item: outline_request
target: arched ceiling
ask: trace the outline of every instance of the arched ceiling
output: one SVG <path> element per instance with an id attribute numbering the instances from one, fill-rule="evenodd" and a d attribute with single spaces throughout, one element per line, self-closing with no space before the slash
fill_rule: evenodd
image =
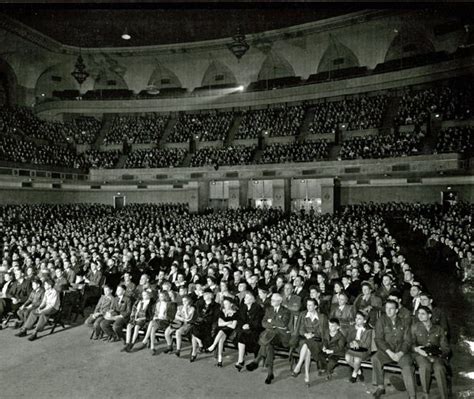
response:
<path id="1" fill-rule="evenodd" d="M 262 4 L 247 5 L 243 7 L 208 3 L 209 4 L 185 4 L 180 7 L 146 4 L 141 4 L 139 8 L 112 8 L 106 5 L 82 7 L 78 5 L 67 6 L 63 5 L 48 6 L 20 5 L 2 10 L 3 13 L 40 32 L 64 44 L 82 47 L 120 47 L 171 44 L 226 38 L 234 35 L 239 24 L 245 34 L 258 33 L 325 19 L 359 11 L 366 8 L 356 3 L 336 6 L 328 6 L 323 3 L 318 5 L 282 5 L 266 7 Z M 132 39 L 127 41 L 120 38 L 126 27 Z"/>

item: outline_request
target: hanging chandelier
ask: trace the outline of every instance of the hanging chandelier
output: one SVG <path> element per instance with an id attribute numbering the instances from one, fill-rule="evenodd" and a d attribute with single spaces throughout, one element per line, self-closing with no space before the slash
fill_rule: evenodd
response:
<path id="1" fill-rule="evenodd" d="M 80 54 L 77 59 L 76 63 L 75 64 L 75 68 L 71 74 L 79 84 L 80 85 L 89 77 L 89 73 L 86 71 L 86 67 L 83 61 L 82 55 Z"/>
<path id="2" fill-rule="evenodd" d="M 241 27 L 239 26 L 237 30 L 237 33 L 233 36 L 233 40 L 232 43 L 228 44 L 229 49 L 234 55 L 239 61 L 243 55 L 247 52 L 250 47 L 245 38 L 245 36 L 241 31 Z"/>

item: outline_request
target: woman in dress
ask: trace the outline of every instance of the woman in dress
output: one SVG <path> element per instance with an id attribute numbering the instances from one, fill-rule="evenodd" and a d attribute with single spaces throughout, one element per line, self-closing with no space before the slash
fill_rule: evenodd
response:
<path id="1" fill-rule="evenodd" d="M 218 322 L 217 333 L 212 344 L 208 349 L 209 353 L 213 351 L 217 348 L 217 367 L 223 367 L 222 361 L 224 345 L 226 339 L 234 333 L 237 326 L 238 320 L 238 314 L 237 310 L 233 306 L 232 298 L 224 297 L 222 303 L 222 309 L 219 314 Z"/>
<path id="2" fill-rule="evenodd" d="M 322 342 L 328 334 L 328 320 L 326 316 L 318 311 L 316 299 L 309 298 L 306 302 L 306 311 L 302 313 L 302 316 L 299 333 L 302 338 L 302 344 L 299 355 L 299 359 L 292 373 L 293 377 L 297 377 L 300 373 L 304 362 L 305 368 L 305 382 L 309 387 L 309 375 L 311 359 L 319 359 L 323 346 Z"/>
<path id="3" fill-rule="evenodd" d="M 364 381 L 363 375 L 360 367 L 363 360 L 367 359 L 371 355 L 372 331 L 367 325 L 368 315 L 361 311 L 357 311 L 355 318 L 355 324 L 350 327 L 347 337 L 348 349 L 345 355 L 345 360 L 352 367 L 353 371 L 349 381 L 354 384 L 357 380 Z"/>
<path id="4" fill-rule="evenodd" d="M 129 323 L 127 324 L 126 333 L 126 339 L 124 348 L 120 351 L 130 352 L 132 348 L 138 337 L 140 329 L 144 328 L 151 319 L 153 310 L 153 304 L 151 300 L 151 291 L 147 290 L 142 290 L 142 299 L 137 301 L 133 306 Z M 131 335 L 133 330 L 133 336 Z"/>
<path id="5" fill-rule="evenodd" d="M 197 303 L 196 309 L 197 311 L 197 317 L 191 329 L 192 339 L 191 337 L 192 349 L 190 360 L 190 362 L 195 362 L 197 355 L 197 349 L 207 348 L 211 343 L 213 332 L 219 317 L 220 307 L 214 300 L 214 296 L 212 292 L 206 290 L 203 294 L 203 300 Z"/>
<path id="6" fill-rule="evenodd" d="M 176 312 L 176 303 L 171 302 L 171 297 L 167 291 L 161 291 L 159 294 L 159 298 L 155 305 L 153 318 L 149 324 L 140 349 L 145 348 L 150 339 L 150 347 L 153 356 L 157 354 L 155 347 L 155 336 L 157 331 L 164 331 L 174 319 Z M 168 346 L 164 352 L 167 353 L 172 351 L 172 346 Z"/>
<path id="7" fill-rule="evenodd" d="M 329 310 L 331 311 L 338 306 L 339 300 L 339 296 L 344 290 L 343 283 L 339 280 L 335 280 L 333 284 L 333 294 L 331 300 L 330 308 Z"/>
<path id="8" fill-rule="evenodd" d="M 343 335 L 346 336 L 350 326 L 354 320 L 355 314 L 353 306 L 348 304 L 348 296 L 345 292 L 341 292 L 338 297 L 338 306 L 332 309 L 330 314 L 330 318 L 335 318 L 339 320 L 340 325 L 340 329 Z"/>
<path id="9" fill-rule="evenodd" d="M 165 333 L 165 337 L 168 347 L 172 347 L 172 334 L 175 333 L 176 341 L 176 348 L 175 355 L 179 357 L 181 348 L 182 340 L 182 336 L 186 335 L 190 332 L 192 325 L 191 324 L 195 317 L 195 308 L 192 304 L 192 298 L 188 295 L 182 296 L 182 305 L 178 306 L 174 321 L 166 328 Z"/>
<path id="10" fill-rule="evenodd" d="M 244 302 L 239 311 L 239 322 L 237 330 L 238 354 L 238 360 L 235 366 L 239 372 L 241 371 L 244 366 L 244 358 L 246 352 L 254 353 L 256 357 L 259 349 L 258 341 L 259 336 L 263 329 L 262 322 L 264 312 L 262 307 L 256 303 L 255 295 L 251 291 L 247 291 L 244 297 Z"/>

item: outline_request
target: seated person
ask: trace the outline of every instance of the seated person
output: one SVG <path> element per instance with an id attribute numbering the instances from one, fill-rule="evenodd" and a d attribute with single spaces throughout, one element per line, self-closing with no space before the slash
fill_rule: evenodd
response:
<path id="1" fill-rule="evenodd" d="M 100 297 L 100 291 L 101 293 L 100 284 L 101 284 L 103 275 L 101 270 L 101 266 L 99 262 L 91 262 L 89 271 L 83 280 L 78 287 L 83 289 L 83 308 L 95 303 Z"/>
<path id="2" fill-rule="evenodd" d="M 114 336 L 118 339 L 124 340 L 123 328 L 126 326 L 130 317 L 132 307 L 132 303 L 130 297 L 126 296 L 126 286 L 122 284 L 116 288 L 116 296 L 113 301 L 111 309 L 107 312 L 106 312 L 104 317 L 100 324 L 100 327 L 105 335 L 108 337 Z"/>
<path id="3" fill-rule="evenodd" d="M 355 299 L 354 303 L 354 307 L 355 311 L 361 311 L 368 315 L 368 324 L 371 326 L 375 326 L 376 321 L 381 311 L 382 307 L 382 300 L 373 293 L 373 288 L 370 282 L 364 280 L 361 284 L 362 293 Z"/>
<path id="4" fill-rule="evenodd" d="M 262 325 L 265 330 L 261 334 L 259 340 L 260 348 L 257 356 L 253 362 L 249 363 L 246 367 L 248 371 L 253 371 L 258 368 L 260 360 L 264 360 L 266 364 L 268 373 L 265 382 L 266 384 L 270 384 L 274 378 L 273 370 L 274 350 L 274 346 L 288 348 L 290 339 L 290 332 L 291 312 L 282 305 L 282 296 L 277 293 L 273 293 L 271 300 L 271 306 L 266 308 L 264 317 L 262 321 Z"/>
<path id="5" fill-rule="evenodd" d="M 373 394 L 374 398 L 379 398 L 385 394 L 383 367 L 386 364 L 394 362 L 400 366 L 404 383 L 410 398 L 416 398 L 413 362 L 410 352 L 410 326 L 408 322 L 398 316 L 398 309 L 399 305 L 397 301 L 388 298 L 385 304 L 385 313 L 381 315 L 376 324 L 375 331 L 375 343 L 377 347 L 377 353 L 372 356 L 373 372 L 377 386 L 376 390 Z"/>
<path id="6" fill-rule="evenodd" d="M 348 331 L 351 324 L 354 320 L 355 316 L 355 312 L 353 306 L 348 304 L 348 297 L 345 292 L 341 292 L 338 297 L 338 306 L 334 307 L 330 313 L 330 318 L 335 318 L 339 320 L 341 331 L 345 336 Z"/>
<path id="7" fill-rule="evenodd" d="M 299 355 L 299 360 L 292 373 L 295 378 L 300 374 L 303 363 L 305 364 L 305 383 L 309 386 L 309 373 L 312 358 L 319 359 L 323 345 L 323 339 L 328 336 L 328 321 L 327 316 L 320 312 L 319 312 L 316 300 L 312 298 L 308 298 L 306 304 L 307 310 L 302 313 L 299 333 L 302 338 L 302 343 Z"/>
<path id="8" fill-rule="evenodd" d="M 5 273 L 4 278 L 5 281 L 2 287 L 0 302 L 0 319 L 9 312 L 15 312 L 28 298 L 30 291 L 30 285 L 29 280 L 25 279 L 23 272 L 19 269 L 14 269 L 14 280 L 11 273 Z"/>
<path id="9" fill-rule="evenodd" d="M 258 341 L 259 336 L 262 331 L 262 320 L 264 311 L 260 305 L 256 303 L 255 295 L 250 291 L 246 291 L 244 296 L 243 303 L 239 310 L 239 323 L 237 329 L 238 355 L 238 360 L 235 366 L 239 372 L 241 371 L 244 366 L 244 361 L 245 353 L 248 352 L 252 353 L 256 356 L 259 348 Z"/>
<path id="10" fill-rule="evenodd" d="M 217 367 L 223 367 L 222 361 L 224 345 L 226 339 L 234 333 L 237 326 L 238 320 L 238 311 L 234 308 L 232 298 L 224 297 L 222 301 L 222 309 L 219 314 L 217 329 L 217 333 L 212 344 L 208 349 L 209 353 L 213 351 L 217 348 Z"/>
<path id="11" fill-rule="evenodd" d="M 368 317 L 367 314 L 361 311 L 357 311 L 355 319 L 355 324 L 350 327 L 347 337 L 347 344 L 348 350 L 346 351 L 345 358 L 348 364 L 352 367 L 353 371 L 349 381 L 354 384 L 358 378 L 362 383 L 364 379 L 361 368 L 361 362 L 369 357 L 371 353 L 372 337 L 372 331 L 367 324 Z"/>
<path id="12" fill-rule="evenodd" d="M 160 291 L 159 293 L 158 300 L 155 305 L 154 310 L 154 314 L 152 319 L 148 326 L 146 333 L 140 346 L 138 349 L 143 349 L 147 344 L 150 339 L 150 347 L 152 354 L 156 354 L 155 345 L 155 336 L 157 331 L 165 331 L 174 319 L 176 312 L 176 303 L 172 302 L 169 293 L 166 291 Z M 172 351 L 172 346 L 168 346 L 164 353 L 168 353 Z"/>
<path id="13" fill-rule="evenodd" d="M 433 370 L 442 399 L 448 399 L 448 391 L 446 375 L 446 367 L 450 350 L 445 332 L 442 327 L 431 322 L 432 312 L 430 308 L 422 305 L 418 309 L 417 315 L 418 321 L 414 322 L 411 327 L 411 333 L 412 349 L 415 360 L 419 368 L 420 379 L 424 394 L 428 396 L 430 389 L 431 375 Z"/>
<path id="14" fill-rule="evenodd" d="M 17 312 L 18 317 L 21 325 L 23 325 L 31 312 L 36 310 L 40 305 L 42 301 L 44 293 L 44 289 L 42 288 L 42 284 L 40 278 L 33 278 L 31 281 L 32 286 L 32 290 L 26 302 L 20 306 Z"/>
<path id="15" fill-rule="evenodd" d="M 109 285 L 104 285 L 103 290 L 104 294 L 100 298 L 92 314 L 86 319 L 85 324 L 94 331 L 91 338 L 98 339 L 101 331 L 102 331 L 100 325 L 104 318 L 107 312 L 108 312 L 112 309 L 114 298 L 112 294 L 112 290 Z"/>
<path id="16" fill-rule="evenodd" d="M 196 360 L 198 347 L 202 349 L 210 346 L 213 333 L 219 317 L 220 307 L 214 300 L 214 295 L 212 291 L 206 290 L 203 294 L 203 300 L 196 303 L 197 317 L 191 329 L 192 339 L 192 350 L 190 359 L 190 363 Z"/>
<path id="17" fill-rule="evenodd" d="M 329 319 L 329 331 L 325 338 L 323 338 L 323 345 L 319 359 L 320 360 L 321 368 L 319 372 L 321 375 L 326 370 L 327 374 L 326 379 L 328 380 L 332 378 L 334 368 L 337 366 L 339 358 L 344 356 L 346 341 L 345 335 L 342 334 L 340 327 L 339 321 L 337 318 Z"/>
<path id="18" fill-rule="evenodd" d="M 54 279 L 55 283 L 54 288 L 60 293 L 68 289 L 69 285 L 69 283 L 64 274 L 63 270 L 59 267 L 55 269 L 54 274 L 55 272 L 55 277 Z"/>
<path id="19" fill-rule="evenodd" d="M 166 328 L 165 333 L 165 337 L 168 347 L 172 347 L 172 335 L 174 331 L 176 340 L 176 349 L 175 353 L 179 358 L 182 342 L 182 337 L 188 335 L 191 329 L 193 321 L 196 315 L 195 308 L 192 304 L 192 298 L 188 295 L 184 295 L 181 299 L 182 305 L 178 306 L 174 321 Z M 154 355 L 156 352 L 153 352 Z"/>
<path id="20" fill-rule="evenodd" d="M 58 292 L 53 287 L 53 282 L 47 278 L 43 283 L 44 289 L 44 295 L 40 306 L 35 310 L 30 313 L 25 323 L 16 336 L 21 337 L 26 336 L 28 330 L 32 329 L 36 322 L 37 324 L 28 340 L 32 341 L 36 339 L 38 333 L 42 331 L 47 323 L 50 316 L 58 312 L 60 305 L 60 297 Z"/>
<path id="21" fill-rule="evenodd" d="M 133 306 L 130 319 L 127 325 L 126 332 L 125 346 L 123 347 L 121 351 L 126 352 L 131 352 L 132 348 L 138 337 L 140 329 L 145 327 L 152 318 L 153 308 L 153 304 L 151 300 L 151 294 L 150 290 L 143 290 L 141 293 L 141 299 L 136 302 Z"/>

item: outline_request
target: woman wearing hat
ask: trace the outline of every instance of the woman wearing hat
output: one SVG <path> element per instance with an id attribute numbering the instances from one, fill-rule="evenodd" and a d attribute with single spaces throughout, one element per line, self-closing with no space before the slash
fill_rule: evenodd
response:
<path id="1" fill-rule="evenodd" d="M 214 300 L 213 292 L 207 289 L 203 295 L 203 301 L 197 303 L 197 317 L 191 329 L 192 339 L 192 349 L 190 362 L 194 362 L 196 360 L 198 347 L 202 349 L 210 346 L 213 334 L 213 330 L 218 321 L 220 308 L 218 304 Z"/>
<path id="2" fill-rule="evenodd" d="M 361 285 L 362 293 L 358 296 L 354 302 L 354 307 L 356 311 L 363 311 L 368 317 L 367 324 L 374 327 L 376 322 L 382 310 L 382 300 L 377 296 L 373 293 L 373 288 L 371 283 L 367 281 L 363 281 Z"/>
<path id="3" fill-rule="evenodd" d="M 368 318 L 367 314 L 360 310 L 356 312 L 355 320 L 355 324 L 350 327 L 347 336 L 348 349 L 345 355 L 345 358 L 348 364 L 352 367 L 353 371 L 349 381 L 354 384 L 357 380 L 364 381 L 363 375 L 361 369 L 361 362 L 369 357 L 371 353 L 370 349 L 372 341 L 372 330 L 367 324 Z"/>

